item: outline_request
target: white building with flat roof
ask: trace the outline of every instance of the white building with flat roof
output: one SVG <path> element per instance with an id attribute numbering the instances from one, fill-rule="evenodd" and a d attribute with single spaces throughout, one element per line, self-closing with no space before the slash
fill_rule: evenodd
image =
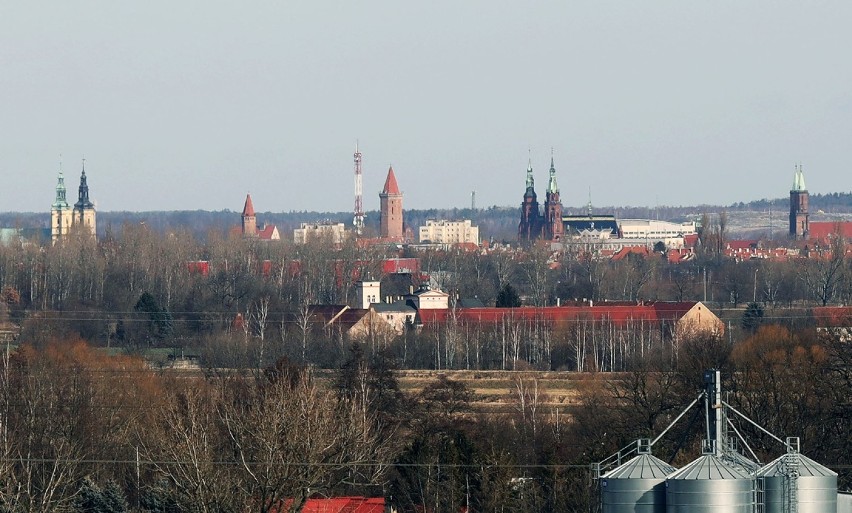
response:
<path id="1" fill-rule="evenodd" d="M 344 241 L 345 235 L 345 225 L 342 223 L 323 222 L 321 223 L 301 223 L 300 228 L 294 230 L 294 244 L 304 244 L 309 240 L 317 238 L 328 238 L 332 244 L 340 244 Z"/>
<path id="2" fill-rule="evenodd" d="M 620 219 L 618 223 L 621 238 L 628 239 L 645 239 L 657 241 L 676 238 L 682 238 L 683 236 L 697 233 L 696 228 L 696 224 L 694 221 L 681 223 L 676 223 L 665 221 L 642 219 Z"/>
<path id="3" fill-rule="evenodd" d="M 479 231 L 478 227 L 472 225 L 471 220 L 454 221 L 440 220 L 427 220 L 426 225 L 419 228 L 419 243 L 429 242 L 437 244 L 479 243 Z"/>

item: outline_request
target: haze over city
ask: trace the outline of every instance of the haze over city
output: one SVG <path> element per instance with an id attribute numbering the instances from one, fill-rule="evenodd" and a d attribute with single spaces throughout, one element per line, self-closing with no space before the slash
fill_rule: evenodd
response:
<path id="1" fill-rule="evenodd" d="M 100 210 L 239 209 L 248 191 L 260 211 L 351 211 L 353 200 L 352 155 L 357 140 L 364 155 L 364 208 L 374 209 L 389 164 L 393 164 L 408 208 L 468 206 L 474 189 L 478 206 L 519 205 L 529 155 L 539 184 L 544 185 L 552 147 L 565 206 L 582 205 L 590 192 L 596 205 L 721 204 L 785 195 L 791 184 L 794 164 L 803 163 L 811 193 L 851 190 L 849 142 L 852 138 L 852 68 L 847 66 L 852 5 L 845 2 L 794 3 L 548 2 L 531 6 L 506 2 L 356 3 L 305 3 L 256 2 L 248 6 L 215 2 L 104 3 L 84 1 L 64 4 L 8 3 L 0 6 L 0 172 L 6 189 L 0 211 L 48 211 L 61 156 L 66 175 L 73 184 L 85 155 L 93 198 Z"/>

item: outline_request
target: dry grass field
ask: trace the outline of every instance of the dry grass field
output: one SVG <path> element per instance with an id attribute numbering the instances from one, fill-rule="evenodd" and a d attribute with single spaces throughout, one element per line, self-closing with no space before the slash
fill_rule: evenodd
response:
<path id="1" fill-rule="evenodd" d="M 578 389 L 586 382 L 604 379 L 602 374 L 547 371 L 447 371 L 404 370 L 397 372 L 400 389 L 408 395 L 416 395 L 428 384 L 443 375 L 452 380 L 463 382 L 474 394 L 474 408 L 484 413 L 501 413 L 514 411 L 514 405 L 517 401 L 519 382 L 530 392 L 537 383 L 538 389 L 539 404 L 548 411 L 558 410 L 566 414 L 572 407 L 578 404 Z M 612 379 L 614 375 L 610 374 L 607 378 Z"/>

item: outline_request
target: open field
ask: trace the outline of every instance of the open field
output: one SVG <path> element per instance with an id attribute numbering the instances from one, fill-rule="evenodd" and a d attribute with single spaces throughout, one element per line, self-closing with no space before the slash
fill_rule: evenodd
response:
<path id="1" fill-rule="evenodd" d="M 556 410 L 565 413 L 578 404 L 578 389 L 585 382 L 604 378 L 602 374 L 547 371 L 442 371 L 405 370 L 398 372 L 399 383 L 402 391 L 410 395 L 416 395 L 428 384 L 444 374 L 447 378 L 465 383 L 474 393 L 474 406 L 477 411 L 492 413 L 508 413 L 514 411 L 513 402 L 518 393 L 518 383 L 521 379 L 528 388 L 537 382 L 541 406 L 550 411 Z M 618 374 L 607 374 L 606 378 L 611 379 Z"/>

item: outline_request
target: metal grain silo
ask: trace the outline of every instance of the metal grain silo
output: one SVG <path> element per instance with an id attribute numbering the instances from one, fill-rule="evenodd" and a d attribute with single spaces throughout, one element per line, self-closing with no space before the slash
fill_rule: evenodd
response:
<path id="1" fill-rule="evenodd" d="M 666 481 L 666 513 L 754 513 L 754 481 L 749 475 L 727 463 L 714 454 L 706 454 L 669 476 Z"/>
<path id="2" fill-rule="evenodd" d="M 772 513 L 790 511 L 798 511 L 798 513 L 837 513 L 837 473 L 796 452 L 792 452 L 781 456 L 758 471 L 755 475 L 759 490 L 758 499 L 764 504 L 764 513 Z M 797 503 L 797 509 L 784 509 L 788 502 Z"/>
<path id="3" fill-rule="evenodd" d="M 666 498 L 665 481 L 666 477 L 677 469 L 650 454 L 645 453 L 636 456 L 622 465 L 602 476 L 601 481 L 601 491 L 602 513 L 664 513 L 666 509 L 665 502 Z"/>

